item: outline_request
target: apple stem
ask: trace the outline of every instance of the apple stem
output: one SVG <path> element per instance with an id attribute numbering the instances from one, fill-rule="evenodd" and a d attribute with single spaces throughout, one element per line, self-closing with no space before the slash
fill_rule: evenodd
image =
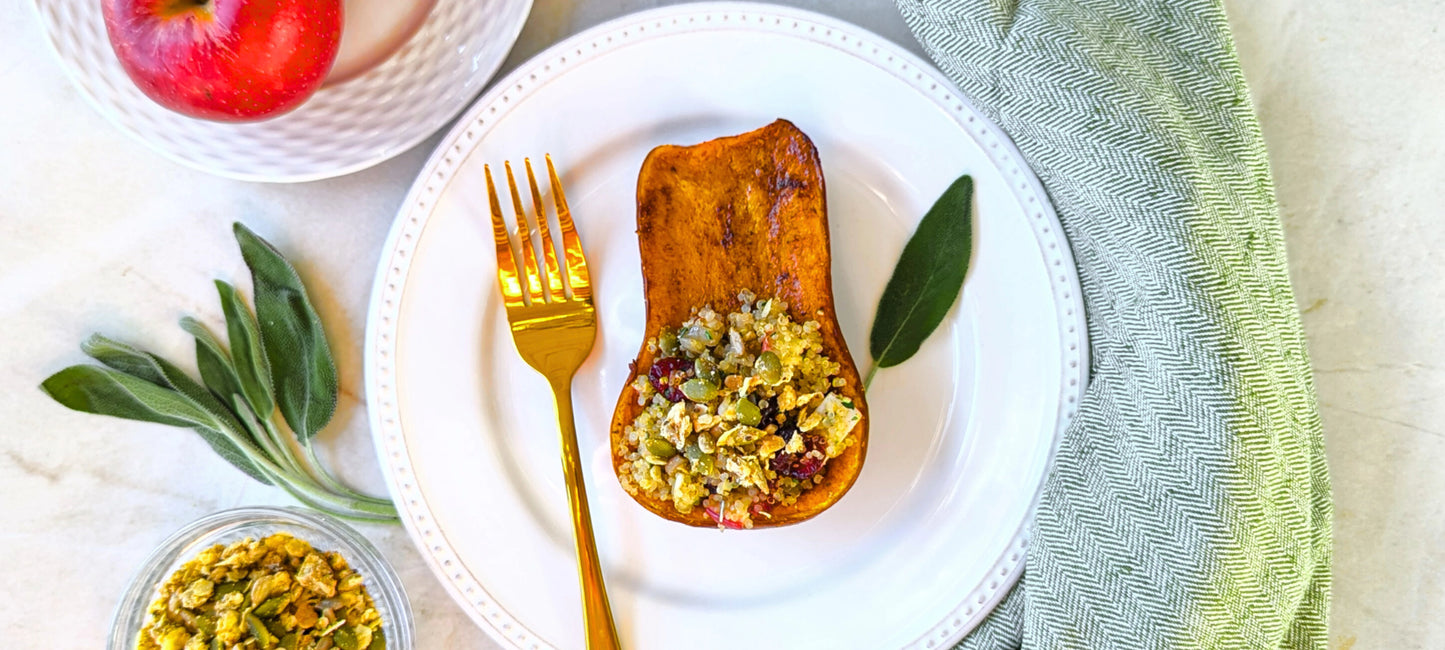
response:
<path id="1" fill-rule="evenodd" d="M 209 8 L 210 0 L 169 0 L 161 5 L 160 9 L 157 13 L 167 18 L 171 18 Z"/>

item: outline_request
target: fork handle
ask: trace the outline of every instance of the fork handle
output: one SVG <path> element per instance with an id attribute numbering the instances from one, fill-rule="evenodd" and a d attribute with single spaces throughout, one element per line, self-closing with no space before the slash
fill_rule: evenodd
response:
<path id="1" fill-rule="evenodd" d="M 620 650 L 620 648 L 596 548 L 583 478 L 582 463 L 575 430 L 571 393 L 571 377 L 564 380 L 552 382 L 561 433 L 562 459 L 577 552 L 579 573 L 583 589 L 583 610 L 587 650 Z"/>

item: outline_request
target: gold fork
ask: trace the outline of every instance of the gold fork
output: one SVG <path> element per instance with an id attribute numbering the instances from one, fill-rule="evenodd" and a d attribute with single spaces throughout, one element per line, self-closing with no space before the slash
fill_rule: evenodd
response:
<path id="1" fill-rule="evenodd" d="M 591 650 L 618 650 L 619 646 L 592 532 L 575 429 L 571 397 L 571 383 L 576 371 L 591 351 L 596 333 L 596 318 L 585 257 L 552 159 L 546 156 L 547 168 L 561 235 L 564 266 L 560 267 L 541 197 L 529 158 L 524 160 L 544 262 L 540 271 L 526 216 L 509 161 L 504 163 L 514 211 L 520 255 L 514 251 L 489 166 L 484 166 L 498 261 L 498 279 L 515 345 L 524 360 L 547 379 L 554 394 L 561 432 L 563 464 L 582 584 L 586 647 Z"/>

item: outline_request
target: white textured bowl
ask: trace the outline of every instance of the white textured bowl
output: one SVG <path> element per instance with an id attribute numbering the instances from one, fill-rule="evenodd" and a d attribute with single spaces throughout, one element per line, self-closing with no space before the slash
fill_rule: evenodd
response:
<path id="1" fill-rule="evenodd" d="M 532 0 L 455 0 L 437 3 L 415 34 L 387 60 L 357 77 L 325 87 L 295 111 L 261 122 L 237 124 L 198 120 L 164 109 L 141 93 L 124 72 L 109 43 L 98 0 L 33 0 L 53 49 L 84 96 L 112 123 L 173 161 L 216 175 L 251 181 L 300 182 L 343 175 L 367 168 L 409 149 L 450 121 L 476 96 L 505 59 L 530 11 Z"/>

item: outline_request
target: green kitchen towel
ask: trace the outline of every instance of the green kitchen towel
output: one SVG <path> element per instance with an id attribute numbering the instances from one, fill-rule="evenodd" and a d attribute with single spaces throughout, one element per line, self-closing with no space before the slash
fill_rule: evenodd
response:
<path id="1" fill-rule="evenodd" d="M 961 644 L 969 648 L 1326 648 L 1330 583 L 1332 507 L 1319 418 L 1302 327 L 1288 277 L 1283 235 L 1265 148 L 1220 0 L 897 0 L 904 17 L 941 69 L 1011 136 L 1049 192 L 1071 242 L 1083 288 L 1092 347 L 1092 378 L 1079 414 L 1064 437 L 1038 506 L 1023 579 L 984 625 Z"/>

